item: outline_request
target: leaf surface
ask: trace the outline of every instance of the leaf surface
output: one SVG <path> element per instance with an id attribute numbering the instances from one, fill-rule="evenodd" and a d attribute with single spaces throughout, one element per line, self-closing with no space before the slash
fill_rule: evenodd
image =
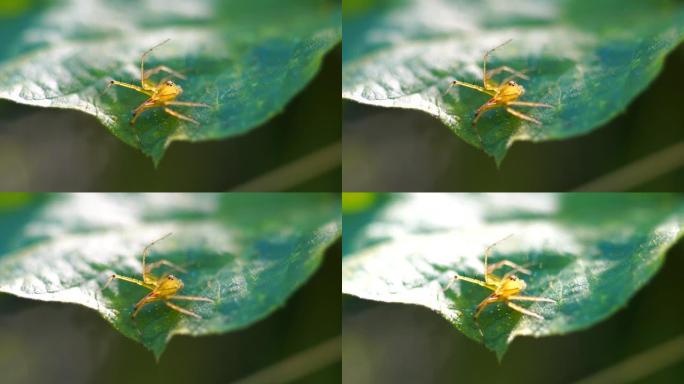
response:
<path id="1" fill-rule="evenodd" d="M 482 149 L 500 164 L 510 146 L 516 141 L 543 141 L 563 139 L 587 133 L 605 123 L 623 111 L 632 100 L 649 85 L 661 70 L 665 56 L 682 41 L 684 34 L 684 4 L 674 0 L 643 1 L 639 0 L 611 0 L 605 1 L 559 0 L 550 1 L 526 0 L 513 2 L 506 0 L 379 0 L 368 3 L 353 0 L 344 3 L 343 98 L 376 106 L 422 110 L 438 118 L 462 139 Z M 520 100 L 552 104 L 552 109 L 515 107 L 541 121 L 541 126 L 520 120 L 500 109 L 486 112 L 477 125 L 482 142 L 471 125 L 475 110 L 489 99 L 488 95 L 463 87 L 453 88 L 445 94 L 451 81 L 458 80 L 482 86 L 482 63 L 484 53 L 510 39 L 510 43 L 498 49 L 490 57 L 489 68 L 508 66 L 525 71 L 530 80 L 517 79 L 527 90 Z M 507 74 L 495 77 L 500 82 Z"/>
<path id="2" fill-rule="evenodd" d="M 562 334 L 590 327 L 623 307 L 636 292 L 651 279 L 662 265 L 665 253 L 684 234 L 684 199 L 681 195 L 659 194 L 576 194 L 400 194 L 378 195 L 371 205 L 360 212 L 352 201 L 370 201 L 353 194 L 345 194 L 343 254 L 343 293 L 370 300 L 420 305 L 437 312 L 467 336 L 483 344 L 501 359 L 513 339 L 521 335 L 538 337 Z M 487 307 L 479 317 L 479 328 L 473 317 L 476 306 L 492 292 L 478 285 L 452 280 L 455 274 L 482 280 L 484 251 L 488 246 L 511 235 L 491 250 L 490 264 L 507 259 L 530 270 L 532 275 L 516 274 L 528 284 L 523 294 L 551 298 L 558 303 L 516 302 L 545 318 L 541 320 L 515 312 L 500 302 Z M 496 273 L 500 276 L 510 269 L 504 268 Z"/>
<path id="3" fill-rule="evenodd" d="M 339 201 L 332 194 L 138 194 L 30 195 L 23 198 L 0 195 L 0 291 L 30 299 L 81 304 L 97 311 L 121 333 L 141 343 L 159 357 L 172 336 L 177 334 L 202 335 L 226 332 L 245 327 L 266 316 L 284 304 L 288 297 L 316 271 L 328 246 L 341 235 Z M 204 319 L 197 319 L 174 311 L 160 303 L 151 303 L 142 309 L 135 320 L 131 319 L 133 305 L 149 292 L 146 288 L 118 280 L 102 289 L 112 272 L 141 280 L 141 254 L 146 245 L 170 232 L 174 234 L 151 247 L 148 263 L 165 259 L 188 271 L 182 273 L 166 267 L 153 271 L 158 277 L 171 272 L 186 284 L 179 294 L 209 297 L 214 303 L 179 301 L 173 303 L 200 314 Z"/>
<path id="4" fill-rule="evenodd" d="M 278 113 L 317 74 L 323 55 L 341 40 L 341 13 L 338 2 L 327 0 L 300 0 L 290 1 L 264 0 L 242 1 L 181 0 L 134 2 L 123 0 L 24 0 L 14 7 L 0 8 L 0 35 L 4 37 L 0 50 L 0 98 L 36 106 L 76 109 L 96 116 L 115 136 L 159 162 L 171 141 L 200 141 L 225 138 L 249 131 Z M 210 108 L 172 107 L 177 111 L 200 121 L 200 126 L 168 116 L 160 108 L 144 112 L 134 126 L 129 125 L 132 111 L 148 97 L 130 89 L 115 87 L 105 90 L 110 79 L 140 85 L 140 60 L 142 53 L 167 39 L 171 41 L 157 48 L 147 57 L 146 68 L 165 65 L 183 74 L 187 79 L 172 79 L 185 90 L 178 100 L 205 103 Z M 164 78 L 164 73 L 152 77 L 156 82 Z"/>

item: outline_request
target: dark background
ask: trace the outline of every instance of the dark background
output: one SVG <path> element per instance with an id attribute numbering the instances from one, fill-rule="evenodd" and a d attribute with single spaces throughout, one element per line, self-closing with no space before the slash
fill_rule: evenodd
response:
<path id="1" fill-rule="evenodd" d="M 343 185 L 345 191 L 387 191 L 400 192 L 423 191 L 522 191 L 526 192 L 571 190 L 643 157 L 657 152 L 678 142 L 684 143 L 684 109 L 682 89 L 684 82 L 684 46 L 680 46 L 668 56 L 663 70 L 653 83 L 633 101 L 625 112 L 587 135 L 565 140 L 539 143 L 519 142 L 514 144 L 498 170 L 493 159 L 480 150 L 468 145 L 435 118 L 419 111 L 373 107 L 352 102 L 345 102 L 343 107 Z M 645 191 L 684 191 L 684 153 L 679 156 L 677 170 L 641 184 L 632 190 Z M 603 187 L 607 191 L 622 191 L 618 188 Z"/>
<path id="2" fill-rule="evenodd" d="M 156 171 L 151 159 L 116 138 L 92 116 L 77 111 L 30 107 L 0 99 L 0 191 L 107 191 L 221 191 L 228 190 L 340 141 L 341 109 L 341 45 L 327 55 L 319 72 L 312 82 L 290 102 L 283 113 L 244 135 L 217 141 L 195 143 L 175 142 L 170 146 Z M 323 173 L 313 171 L 310 180 L 292 185 L 288 190 L 309 191 L 341 191 L 341 164 Z"/>
<path id="3" fill-rule="evenodd" d="M 0 294 L 0 382 L 4 384 L 43 383 L 167 383 L 230 383 L 338 336 L 341 328 L 341 309 L 339 299 L 341 267 L 341 246 L 339 240 L 326 253 L 323 264 L 313 277 L 288 300 L 284 307 L 244 330 L 202 337 L 177 336 L 173 338 L 157 364 L 152 353 L 139 344 L 118 333 L 95 312 L 86 308 L 70 304 L 48 303 L 21 299 L 5 294 Z M 318 370 L 295 383 L 341 383 L 341 361 Z"/>
<path id="4" fill-rule="evenodd" d="M 345 296 L 343 302 L 343 382 L 356 384 L 373 383 L 565 383 L 577 381 L 620 362 L 627 358 L 678 337 L 684 337 L 684 303 L 681 273 L 684 269 L 684 240 L 680 242 L 668 252 L 662 268 L 649 283 L 632 298 L 624 309 L 586 330 L 563 335 L 539 338 L 524 337 L 516 338 L 499 364 L 494 353 L 463 335 L 444 319 L 428 309 L 410 305 L 378 303 Z M 636 383 L 681 383 L 684 376 L 684 361 L 680 358 L 676 364 L 647 377 Z M 644 367 L 632 367 L 637 370 Z"/>

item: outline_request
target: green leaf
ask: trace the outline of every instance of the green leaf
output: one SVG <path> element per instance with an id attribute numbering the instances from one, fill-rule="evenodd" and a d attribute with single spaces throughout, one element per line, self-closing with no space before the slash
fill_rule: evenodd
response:
<path id="1" fill-rule="evenodd" d="M 537 337 L 567 333 L 589 327 L 620 309 L 660 269 L 666 252 L 684 233 L 684 196 L 665 194 L 565 194 L 403 194 L 381 195 L 373 206 L 362 212 L 344 215 L 343 264 L 343 292 L 369 300 L 420 305 L 439 313 L 467 336 L 482 343 L 501 358 L 514 338 L 524 335 Z M 482 287 L 462 281 L 452 282 L 455 274 L 483 280 L 483 255 L 486 247 L 512 234 L 492 249 L 490 263 L 508 259 L 531 270 L 531 275 L 518 274 L 528 285 L 522 294 L 555 299 L 557 304 L 517 302 L 543 316 L 545 321 L 522 315 L 499 303 L 490 306 L 479 316 L 480 329 L 473 319 L 476 306 L 492 292 Z"/>
<path id="2" fill-rule="evenodd" d="M 463 140 L 482 149 L 500 164 L 510 146 L 516 141 L 542 141 L 563 139 L 587 133 L 619 114 L 660 73 L 665 56 L 684 38 L 684 4 L 674 0 L 643 1 L 631 0 L 586 1 L 582 0 L 550 1 L 526 0 L 513 2 L 506 0 L 442 0 L 427 2 L 416 0 L 376 0 L 372 6 L 360 7 L 358 1 L 344 2 L 343 98 L 377 106 L 415 109 L 424 111 L 438 118 Z M 542 126 L 528 123 L 512 116 L 501 109 L 485 112 L 477 126 L 482 138 L 482 143 L 471 125 L 473 114 L 490 97 L 475 90 L 459 87 L 444 95 L 451 81 L 456 80 L 482 85 L 482 63 L 484 52 L 510 39 L 510 43 L 496 50 L 490 57 L 488 69 L 505 65 L 527 71 L 530 81 L 519 79 L 527 92 L 520 100 L 547 103 L 556 107 L 552 109 L 515 107 L 543 122 Z"/>
<path id="3" fill-rule="evenodd" d="M 141 343 L 159 357 L 174 334 L 202 335 L 226 332 L 248 326 L 282 306 L 290 295 L 312 275 L 321 263 L 324 250 L 341 235 L 339 198 L 331 194 L 233 194 L 102 194 L 13 196 L 5 203 L 5 196 L 0 196 L 0 285 L 0 291 L 30 299 L 81 304 L 97 311 L 121 333 Z M 133 305 L 150 291 L 145 288 L 116 279 L 107 289 L 102 289 L 111 273 L 141 279 L 141 252 L 147 244 L 169 232 L 174 234 L 152 246 L 148 262 L 166 259 L 186 270 L 183 274 L 162 266 L 156 275 L 172 272 L 186 284 L 180 294 L 210 297 L 215 303 L 180 301 L 174 303 L 200 314 L 204 319 L 197 319 L 174 311 L 160 303 L 151 303 L 141 310 L 135 321 L 131 319 Z"/>
<path id="4" fill-rule="evenodd" d="M 0 97 L 29 105 L 76 109 L 96 116 L 115 136 L 159 162 L 171 141 L 200 141 L 225 138 L 247 132 L 275 115 L 314 77 L 326 52 L 341 41 L 341 13 L 339 2 L 328 0 L 299 0 L 293 1 L 259 0 L 246 1 L 174 0 L 161 2 L 133 2 L 122 0 L 23 0 L 20 5 L 0 9 L 0 35 L 4 37 L 0 50 Z M 199 126 L 173 118 L 160 109 L 144 112 L 134 126 L 129 126 L 132 111 L 146 99 L 145 95 L 129 89 L 116 87 L 105 90 L 110 79 L 136 84 L 140 82 L 140 59 L 143 52 L 168 38 L 170 42 L 155 49 L 146 59 L 146 69 L 163 64 L 184 74 L 188 79 L 174 79 L 185 91 L 177 100 L 207 103 L 211 108 L 173 107 L 199 121 Z M 152 78 L 159 81 L 164 74 Z"/>

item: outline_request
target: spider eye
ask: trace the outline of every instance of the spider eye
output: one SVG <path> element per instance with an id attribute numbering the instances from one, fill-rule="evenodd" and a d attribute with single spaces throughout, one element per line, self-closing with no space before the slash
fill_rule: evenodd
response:
<path id="1" fill-rule="evenodd" d="M 172 81 L 168 81 L 167 80 L 166 85 L 171 86 L 175 85 L 174 84 Z"/>
<path id="2" fill-rule="evenodd" d="M 175 276 L 171 275 L 169 275 L 168 278 L 170 280 L 175 280 Z"/>
<path id="3" fill-rule="evenodd" d="M 511 278 L 510 279 L 514 281 L 517 281 L 518 280 L 517 276 L 513 275 L 509 277 Z"/>
<path id="4" fill-rule="evenodd" d="M 517 85 L 514 81 L 510 81 L 509 80 L 508 85 L 513 86 Z"/>

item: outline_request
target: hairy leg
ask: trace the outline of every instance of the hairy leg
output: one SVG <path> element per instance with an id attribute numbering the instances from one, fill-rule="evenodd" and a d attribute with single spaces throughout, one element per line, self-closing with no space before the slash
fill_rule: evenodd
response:
<path id="1" fill-rule="evenodd" d="M 538 125 L 542 125 L 542 123 L 538 120 L 522 113 L 512 108 L 508 107 L 507 106 L 506 111 L 509 113 L 519 118 L 533 123 Z"/>
<path id="2" fill-rule="evenodd" d="M 541 320 L 545 319 L 542 316 L 525 308 L 513 303 L 509 301 L 508 300 L 507 304 L 510 308 L 517 311 L 522 313 L 536 318 Z"/>
<path id="3" fill-rule="evenodd" d="M 191 118 L 180 113 L 169 108 L 164 108 L 164 111 L 169 114 L 179 119 L 194 123 L 194 124 L 199 125 L 199 122 Z"/>
<path id="4" fill-rule="evenodd" d="M 513 101 L 508 103 L 508 105 L 522 106 L 533 107 L 538 107 L 553 108 L 554 106 L 548 104 L 542 103 L 533 102 L 517 101 Z"/>
<path id="5" fill-rule="evenodd" d="M 164 301 L 165 305 L 174 310 L 187 315 L 192 316 L 198 319 L 201 319 L 201 316 L 191 311 L 176 305 L 168 301 Z"/>
<path id="6" fill-rule="evenodd" d="M 200 301 L 213 303 L 215 301 L 207 297 L 197 296 L 196 296 L 174 295 L 169 298 L 170 299 L 176 300 L 195 301 Z"/>
<path id="7" fill-rule="evenodd" d="M 165 103 L 168 105 L 182 106 L 199 107 L 211 107 L 210 105 L 202 103 L 191 102 L 177 101 L 170 101 Z"/>

